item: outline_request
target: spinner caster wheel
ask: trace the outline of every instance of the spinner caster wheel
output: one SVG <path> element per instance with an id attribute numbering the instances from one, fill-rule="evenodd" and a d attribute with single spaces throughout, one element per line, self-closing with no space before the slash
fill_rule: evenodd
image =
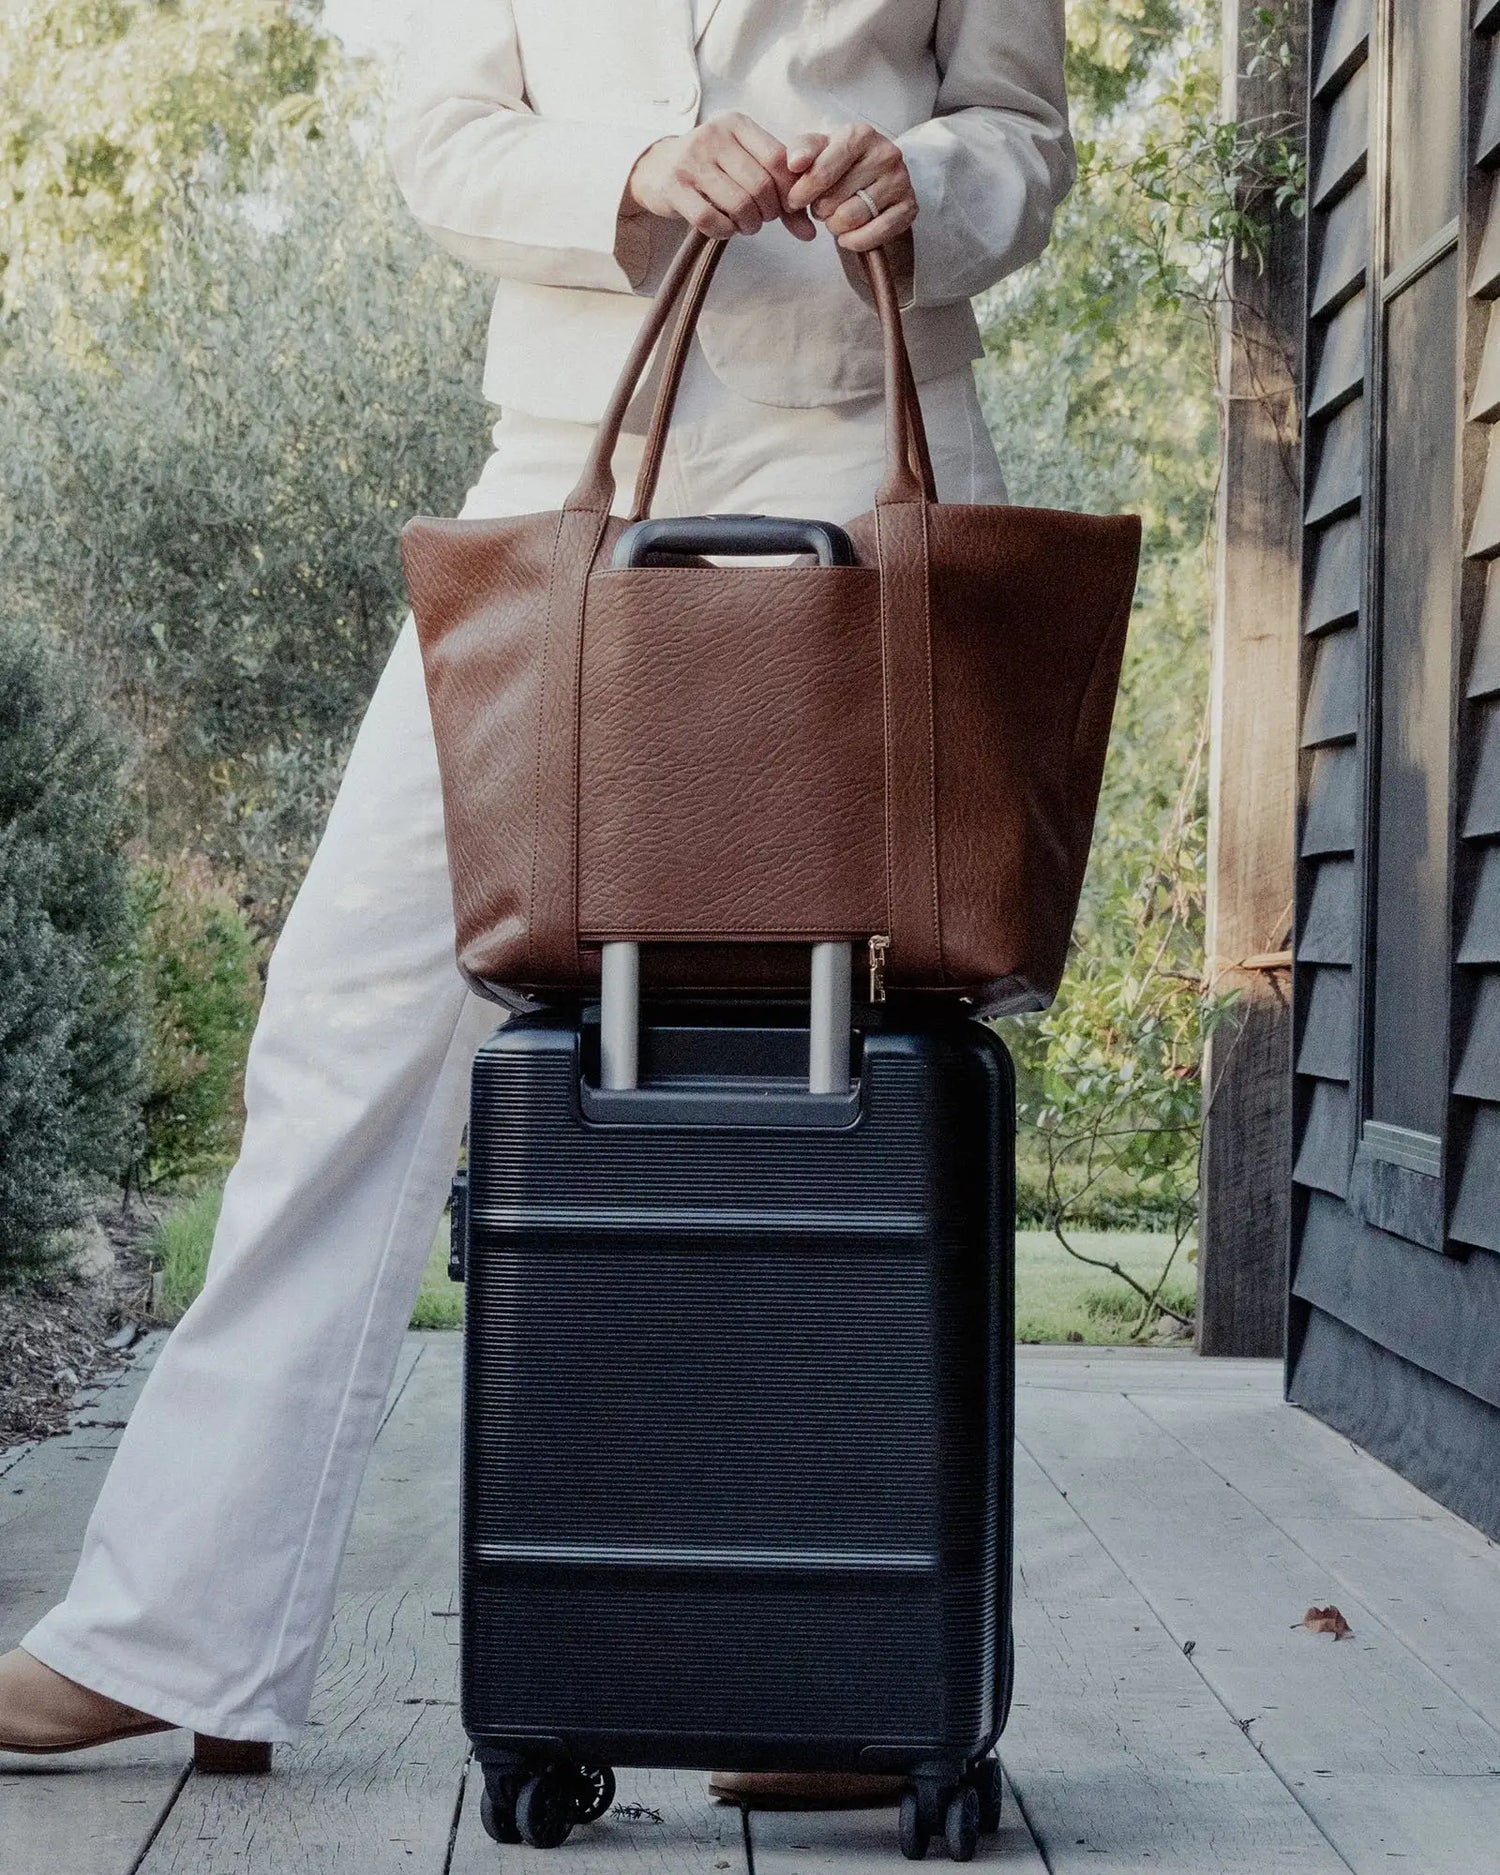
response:
<path id="1" fill-rule="evenodd" d="M 919 1794 L 916 1790 L 908 1790 L 902 1798 L 898 1821 L 898 1838 L 902 1856 L 907 1860 L 920 1861 L 926 1858 L 930 1842 L 930 1833 Z"/>
<path id="2" fill-rule="evenodd" d="M 514 1785 L 510 1780 L 497 1778 L 492 1782 L 487 1780 L 481 1797 L 480 1818 L 483 1829 L 493 1842 L 508 1846 L 519 1844 L 522 1840 L 516 1821 L 516 1802 Z"/>
<path id="3" fill-rule="evenodd" d="M 548 1849 L 558 1847 L 567 1840 L 578 1817 L 576 1797 L 572 1779 L 564 1772 L 550 1768 L 527 1780 L 520 1792 L 516 1806 L 516 1824 L 523 1841 L 536 1849 Z"/>
<path id="4" fill-rule="evenodd" d="M 604 1816 L 614 1802 L 616 1791 L 616 1779 L 613 1770 L 607 1766 L 583 1766 L 577 1767 L 576 1820 L 579 1824 L 589 1824 Z"/>
<path id="5" fill-rule="evenodd" d="M 981 1799 L 978 1791 L 971 1785 L 963 1785 L 951 1796 L 947 1804 L 944 1821 L 944 1835 L 950 1859 L 955 1862 L 971 1861 L 977 1852 L 980 1830 Z"/>
<path id="6" fill-rule="evenodd" d="M 1000 1763 L 992 1757 L 978 1761 L 972 1770 L 969 1779 L 979 1797 L 979 1831 L 982 1837 L 995 1834 L 1001 1826 L 1003 1781 Z"/>

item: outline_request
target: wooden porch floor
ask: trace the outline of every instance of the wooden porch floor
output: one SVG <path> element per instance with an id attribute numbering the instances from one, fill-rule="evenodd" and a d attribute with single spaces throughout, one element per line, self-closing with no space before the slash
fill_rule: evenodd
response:
<path id="1" fill-rule="evenodd" d="M 1173 1353 L 1021 1350 L 1019 1367 L 1017 1697 L 1002 1753 L 1012 1788 L 1005 1831 L 979 1858 L 1029 1875 L 1344 1871 L 1470 1875 L 1500 1867 L 1500 1555 L 1494 1546 L 1326 1428 L 1280 1403 L 1278 1370 L 1269 1363 L 1208 1363 Z M 478 1789 L 456 1713 L 453 1579 L 458 1336 L 412 1335 L 363 1494 L 311 1727 L 265 1780 L 190 1775 L 184 1742 L 172 1734 L 51 1769 L 0 1756 L 0 1875 L 332 1875 L 616 1875 L 631 1868 L 673 1875 L 843 1875 L 901 1868 L 891 1814 L 750 1818 L 709 1805 L 697 1774 L 623 1774 L 617 1812 L 551 1854 L 495 1849 L 478 1826 Z M 7 1645 L 63 1590 L 89 1506 L 143 1370 L 141 1363 L 88 1409 L 68 1437 L 0 1460 L 0 1645 Z M 1294 1628 L 1308 1605 L 1337 1602 L 1354 1632 L 1340 1643 Z"/>

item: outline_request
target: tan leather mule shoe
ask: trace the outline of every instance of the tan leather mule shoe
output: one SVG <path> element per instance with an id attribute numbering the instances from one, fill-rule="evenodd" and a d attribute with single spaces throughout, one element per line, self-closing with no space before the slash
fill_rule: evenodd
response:
<path id="1" fill-rule="evenodd" d="M 709 1774 L 708 1791 L 717 1802 L 770 1810 L 840 1810 L 900 1804 L 907 1782 L 900 1776 L 846 1773 L 788 1772 L 720 1772 Z"/>
<path id="2" fill-rule="evenodd" d="M 174 1725 L 111 1699 L 64 1677 L 20 1648 L 0 1657 L 0 1752 L 40 1755 L 61 1754 L 177 1729 Z M 240 1775 L 269 1773 L 273 1753 L 269 1743 L 221 1739 L 195 1732 L 193 1760 L 197 1772 Z"/>
<path id="3" fill-rule="evenodd" d="M 20 1648 L 0 1657 L 0 1751 L 40 1755 L 72 1751 L 175 1728 L 166 1722 L 115 1701 L 65 1678 Z"/>

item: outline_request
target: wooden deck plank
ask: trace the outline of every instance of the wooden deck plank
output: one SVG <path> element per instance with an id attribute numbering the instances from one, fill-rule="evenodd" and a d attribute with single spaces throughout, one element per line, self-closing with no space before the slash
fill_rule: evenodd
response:
<path id="1" fill-rule="evenodd" d="M 911 1870 L 898 1849 L 895 1809 L 879 1808 L 841 1813 L 750 1813 L 750 1824 L 755 1875 L 874 1875 L 875 1871 Z M 1047 1875 L 1048 1868 L 1020 1812 L 1013 1789 L 1007 1784 L 1002 1811 L 1002 1827 L 994 1837 L 982 1839 L 973 1866 L 1003 1866 L 1017 1875 Z M 931 1850 L 932 1862 L 941 1867 L 946 1855 L 939 1843 Z"/>
<path id="2" fill-rule="evenodd" d="M 1441 1815 L 1450 1840 L 1476 1844 L 1490 1831 L 1494 1788 L 1500 1788 L 1500 1733 L 1461 1699 L 1380 1620 L 1370 1603 L 1343 1592 L 1337 1598 L 1355 1633 L 1340 1644 L 1293 1627 L 1306 1606 L 1334 1599 L 1330 1573 L 1248 1499 L 1127 1399 L 1116 1413 L 1102 1413 L 1060 1393 L 1022 1407 L 1022 1438 L 1179 1644 L 1194 1642 L 1192 1665 L 1354 1870 L 1389 1869 L 1390 1861 L 1373 1821 L 1365 1828 L 1351 1779 L 1426 1780 L 1425 1808 Z"/>
<path id="3" fill-rule="evenodd" d="M 1017 1460 L 1018 1579 L 1016 1608 L 1017 1674 L 1015 1705 L 1000 1750 L 1031 1831 L 1053 1875 L 1142 1875 L 1148 1871 L 1182 1871 L 1184 1875 L 1341 1875 L 1346 1866 L 1240 1729 L 1124 1573 L 1035 1463 L 1022 1451 Z M 1049 1394 L 1040 1410 L 1051 1412 L 1059 1396 Z"/>
<path id="4" fill-rule="evenodd" d="M 0 1480 L 21 1461 L 29 1456 L 37 1449 L 33 1442 L 0 1450 Z"/>
<path id="5" fill-rule="evenodd" d="M 1279 1401 L 1282 1393 L 1282 1367 L 1280 1361 L 1242 1358 L 1203 1358 L 1187 1350 L 1134 1348 L 1061 1349 L 1056 1347 L 1028 1346 L 1016 1348 L 1017 1385 L 1021 1389 L 1062 1387 L 1070 1390 L 1114 1393 L 1225 1394 Z"/>
<path id="6" fill-rule="evenodd" d="M 189 1773 L 190 1745 L 182 1734 L 164 1734 L 68 1757 L 67 1764 L 0 1756 L 0 1875 L 130 1875 L 148 1841 L 174 1803 Z"/>
<path id="7" fill-rule="evenodd" d="M 4 1482 L 0 1487 L 0 1532 L 10 1532 L 41 1517 L 58 1520 L 81 1533 L 102 1480 L 103 1470 L 166 1336 L 156 1333 L 141 1342 L 130 1365 L 98 1386 L 80 1395 L 80 1406 L 66 1434 L 0 1454 Z M 4 1588 L 0 1585 L 0 1629 L 6 1625 L 9 1610 Z M 40 1512 L 38 1506 L 43 1491 L 47 1496 Z"/>
<path id="8" fill-rule="evenodd" d="M 388 1590 L 398 1570 L 410 1581 L 423 1581 L 436 1589 L 431 1605 L 449 1622 L 452 1649 L 457 1650 L 459 1427 L 462 1347 L 459 1335 L 435 1331 L 408 1335 L 408 1347 L 416 1358 L 393 1386 L 386 1417 L 371 1453 L 340 1577 L 341 1596 Z"/>
<path id="9" fill-rule="evenodd" d="M 120 1435 L 165 1336 L 156 1337 L 143 1358 L 119 1376 L 80 1412 L 69 1433 L 35 1447 L 0 1486 L 0 1647 L 8 1648 L 67 1591 L 89 1517 Z M 393 1396 L 409 1374 L 418 1351 L 414 1346 L 403 1358 Z"/>
<path id="10" fill-rule="evenodd" d="M 311 1723 L 298 1744 L 280 1748 L 270 1777 L 191 1776 L 142 1866 L 142 1875 L 283 1875 L 345 1871 L 374 1875 L 408 1869 L 415 1875 L 442 1875 L 467 1745 L 458 1727 L 451 1624 L 430 1617 L 431 1584 L 404 1582 L 385 1592 L 343 1598 L 323 1660 Z"/>
<path id="11" fill-rule="evenodd" d="M 191 1746 L 185 1736 L 166 1733 L 52 1761 L 0 1755 L 0 1875 L 33 1875 L 52 1869 L 70 1875 L 127 1875 L 174 1801 L 187 1774 Z M 67 1589 L 88 1517 L 122 1422 L 135 1402 L 163 1337 L 148 1340 L 132 1365 L 87 1395 L 73 1427 L 64 1436 L 15 1451 L 0 1486 L 0 1651 L 7 1650 Z"/>
<path id="12" fill-rule="evenodd" d="M 1311 1416 L 1293 1411 L 1223 1413 L 1216 1403 L 1183 1411 L 1178 1400 L 1142 1399 L 1146 1411 L 1277 1523 L 1290 1539 L 1322 1566 L 1342 1593 L 1358 1599 L 1472 1709 L 1500 1728 L 1500 1547 Z"/>
<path id="13" fill-rule="evenodd" d="M 1183 1875 L 1363 1875 L 1401 1861 L 1427 1875 L 1455 1875 L 1491 1865 L 1500 1821 L 1500 1550 L 1324 1427 L 1280 1403 L 1276 1364 L 1131 1350 L 1023 1350 L 1019 1370 L 1017 1697 L 1002 1753 L 1016 1786 L 1007 1835 L 980 1858 L 1059 1875 L 1183 1871 Z M 478 1826 L 478 1788 L 455 1707 L 458 1337 L 410 1339 L 405 1383 L 371 1458 L 310 1730 L 268 1780 L 186 1777 L 186 1740 L 157 1738 L 59 1765 L 0 1764 L 0 1875 L 126 1875 L 166 1811 L 140 1875 L 287 1875 L 414 1870 L 451 1875 L 541 1875 L 561 1858 L 495 1847 Z M 97 1422 L 22 1455 L 0 1488 L 0 1640 L 61 1591 L 110 1448 L 139 1369 L 83 1416 Z M 583 1875 L 658 1865 L 666 1875 L 750 1875 L 739 1813 L 709 1804 L 700 1773 L 622 1773 L 620 1803 L 641 1806 L 578 1832 L 562 1856 Z M 757 1875 L 841 1875 L 898 1864 L 893 1814 L 887 1811 L 752 1819 Z M 1339 1644 L 1290 1627 L 1310 1601 L 1337 1600 L 1356 1632 Z"/>
<path id="14" fill-rule="evenodd" d="M 620 1875 L 632 1869 L 676 1875 L 749 1875 L 740 1810 L 715 1804 L 708 1798 L 702 1771 L 621 1770 L 615 1806 L 601 1821 L 575 1831 L 562 1851 L 538 1851 L 522 1846 L 497 1846 L 486 1836 L 478 1819 L 483 1781 L 477 1766 L 471 1765 L 455 1841 L 450 1875 Z"/>
<path id="15" fill-rule="evenodd" d="M 1274 1520 L 1298 1516 L 1361 1520 L 1421 1520 L 1469 1544 L 1476 1556 L 1488 1556 L 1496 1570 L 1500 1593 L 1500 1550 L 1484 1536 L 1384 1464 L 1306 1412 L 1277 1403 L 1175 1399 L 1132 1388 L 1131 1394 L 1162 1429 L 1178 1440 Z"/>
<path id="16" fill-rule="evenodd" d="M 1500 1734 L 1468 1709 L 1361 1604 L 1343 1608 L 1356 1634 L 1340 1644 L 1295 1628 L 1306 1607 L 1329 1600 L 1329 1575 L 1251 1502 L 1156 1425 L 1140 1406 L 1125 1400 L 1117 1412 L 1082 1411 L 1067 1395 L 1052 1395 L 1044 1413 L 1022 1409 L 1024 1442 L 1178 1641 L 1195 1641 L 1193 1661 L 1238 1720 L 1256 1726 L 1256 1742 L 1283 1771 L 1386 1771 L 1416 1775 L 1500 1773 Z"/>
<path id="17" fill-rule="evenodd" d="M 1324 1567 L 1336 1601 L 1340 1594 L 1375 1610 L 1382 1624 L 1475 1713 L 1500 1730 L 1500 1620 L 1496 1613 L 1496 1558 L 1477 1559 L 1463 1543 L 1455 1543 L 1425 1520 L 1286 1519 L 1282 1525 L 1289 1537 Z"/>
<path id="18" fill-rule="evenodd" d="M 141 1875 L 243 1875 L 443 1875 L 468 1752 L 457 1711 L 457 1623 L 451 1616 L 457 1537 L 453 1471 L 445 1461 L 456 1447 L 458 1337 L 418 1338 L 420 1357 L 379 1437 L 358 1507 L 334 1627 L 322 1660 L 310 1725 L 296 1745 L 279 1748 L 274 1773 L 262 1778 L 192 1775 L 141 1866 Z"/>
<path id="19" fill-rule="evenodd" d="M 1400 1866 L 1417 1875 L 1479 1875 L 1496 1868 L 1500 1838 L 1500 1780 L 1485 1778 L 1433 1778 L 1343 1774 L 1315 1781 L 1315 1801 L 1319 1818 L 1335 1842 L 1350 1845 L 1351 1865 L 1362 1875 L 1388 1875 Z"/>
<path id="20" fill-rule="evenodd" d="M 1050 1875 L 1049 1866 L 1043 1857 L 1023 1813 L 1009 1774 L 1005 1772 L 1003 1776 L 1004 1789 L 1001 1827 L 995 1840 L 1002 1855 L 1009 1858 L 1019 1875 Z"/>

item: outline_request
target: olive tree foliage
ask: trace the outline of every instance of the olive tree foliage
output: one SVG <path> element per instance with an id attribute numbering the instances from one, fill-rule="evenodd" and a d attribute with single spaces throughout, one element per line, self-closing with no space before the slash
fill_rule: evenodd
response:
<path id="1" fill-rule="evenodd" d="M 1222 418 L 1218 337 L 1230 255 L 1259 256 L 1271 215 L 1301 213 L 1303 160 L 1287 123 L 1226 123 L 1220 114 L 1219 8 L 1209 0 L 1078 0 L 1069 8 L 1070 82 L 1081 172 L 1042 260 L 988 296 L 981 389 L 1015 500 L 1143 516 L 1141 579 L 1076 942 L 1057 1005 L 1037 1022 L 1006 1025 L 1020 1068 L 1024 1204 L 1068 1244 L 1078 1224 L 1156 1224 L 1172 1235 L 1163 1283 L 1196 1226 L 1203 1045 L 1228 1003 L 1204 977 L 1207 726 L 1213 520 Z M 1287 60 L 1280 9 L 1260 10 L 1258 59 Z M 1158 1282 L 1143 1290 L 1137 1327 L 1145 1332 L 1164 1310 Z"/>
<path id="2" fill-rule="evenodd" d="M 232 188 L 251 162 L 255 140 L 270 119 L 307 128 L 316 120 L 318 79 L 331 47 L 317 29 L 320 0 L 7 0 L 0 12 L 0 306 L 13 306 L 47 280 L 63 253 L 87 276 L 102 283 L 138 286 L 179 190 L 207 168 Z"/>
<path id="3" fill-rule="evenodd" d="M 147 845 L 155 852 L 199 851 L 237 878 L 259 928 L 275 931 L 315 844 L 349 741 L 405 610 L 398 531 L 412 512 L 454 512 L 484 459 L 487 417 L 479 392 L 487 284 L 438 251 L 416 226 L 389 177 L 379 139 L 379 101 L 367 78 L 348 73 L 321 83 L 315 136 L 273 120 L 250 147 L 232 185 L 202 178 L 164 203 L 139 284 L 101 281 L 88 248 L 56 258 L 6 322 L 0 402 L 0 603 L 63 633 L 82 652 L 141 743 Z M 64 304 L 87 330 L 87 349 L 58 349 L 51 337 Z"/>

